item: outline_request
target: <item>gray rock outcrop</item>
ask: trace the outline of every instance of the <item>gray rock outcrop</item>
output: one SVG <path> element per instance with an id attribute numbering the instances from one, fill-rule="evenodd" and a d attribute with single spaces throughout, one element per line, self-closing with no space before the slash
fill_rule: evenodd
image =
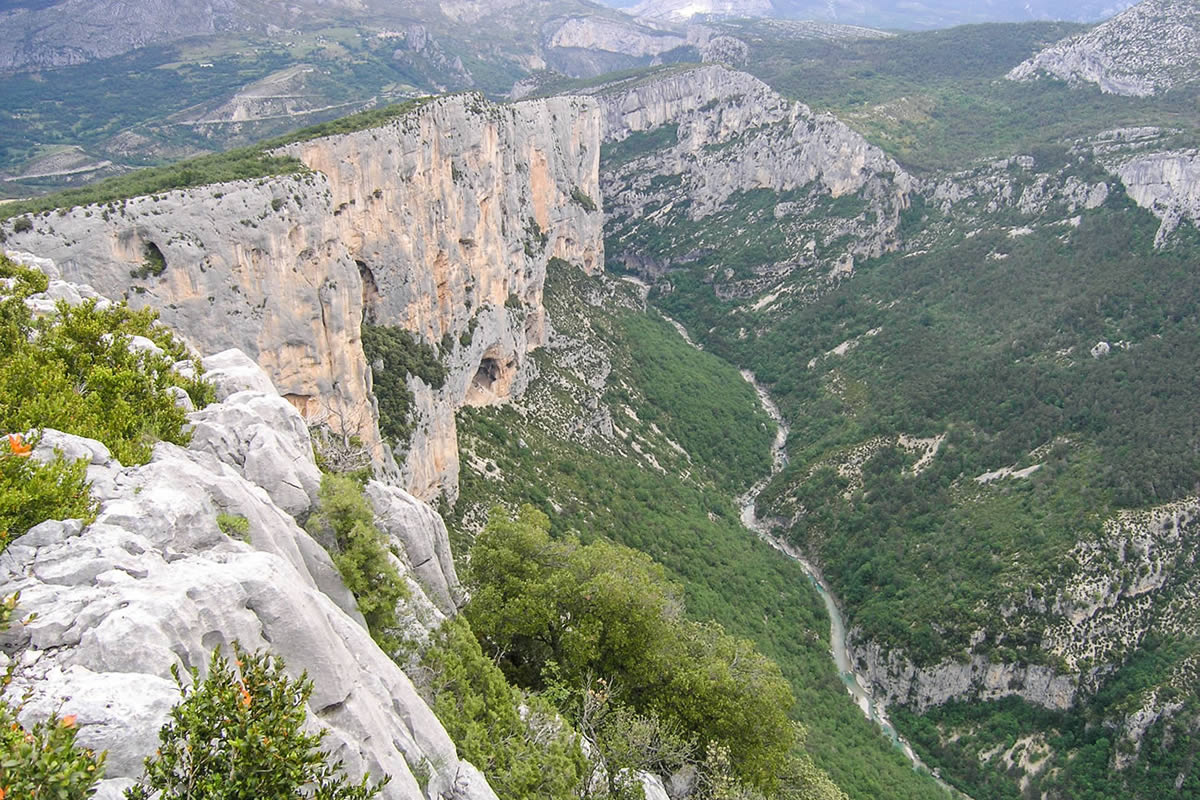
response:
<path id="1" fill-rule="evenodd" d="M 1130 158 L 1117 165 L 1115 171 L 1125 186 L 1127 194 L 1140 206 L 1154 213 L 1162 222 L 1155 239 L 1156 246 L 1162 246 L 1184 220 L 1200 225 L 1200 153 L 1193 151 L 1169 151 Z"/>
<path id="2" fill-rule="evenodd" d="M 241 474 L 261 486 L 282 510 L 295 517 L 305 514 L 316 501 L 320 483 L 320 474 L 313 461 L 313 450 L 307 427 L 293 407 L 273 391 L 269 393 L 248 390 L 225 396 L 227 401 L 193 413 L 189 418 L 193 425 L 191 449 L 212 454 L 224 463 L 234 466 Z"/>
<path id="3" fill-rule="evenodd" d="M 43 462 L 59 457 L 83 461 L 96 509 L 95 520 L 46 520 L 11 541 L 0 555 L 0 597 L 18 596 L 17 623 L 0 632 L 0 668 L 11 669 L 7 698 L 21 697 L 19 715 L 26 725 L 55 713 L 76 715 L 79 744 L 109 754 L 97 798 L 115 800 L 141 774 L 143 761 L 158 745 L 158 732 L 179 697 L 171 668 L 205 668 L 214 648 L 266 649 L 284 659 L 293 677 L 305 672 L 314 684 L 307 708 L 311 723 L 326 732 L 325 747 L 352 775 L 392 776 L 382 797 L 436 800 L 496 800 L 486 780 L 474 767 L 460 760 L 450 738 L 402 669 L 377 646 L 329 554 L 297 524 L 294 514 L 308 512 L 320 483 L 308 430 L 298 410 L 277 394 L 263 370 L 239 352 L 225 352 L 207 360 L 219 380 L 221 401 L 189 415 L 194 437 L 187 448 L 160 441 L 146 465 L 123 467 L 103 443 L 50 429 L 43 431 L 30 458 Z M 397 614 L 425 635 L 454 610 L 459 591 L 445 529 L 434 511 L 399 489 L 374 484 L 372 490 L 388 513 L 379 520 L 391 538 L 393 558 L 408 568 L 409 595 Z"/>
<path id="4" fill-rule="evenodd" d="M 889 156 L 829 114 L 813 114 L 806 106 L 789 101 L 752 76 L 716 64 L 650 79 L 612 83 L 595 92 L 604 114 L 604 140 L 613 153 L 602 176 L 613 243 L 654 241 L 655 245 L 620 248 L 608 255 L 624 261 L 627 268 L 658 276 L 673 263 L 689 261 L 721 244 L 713 238 L 724 227 L 732 237 L 752 235 L 754 223 L 782 231 L 789 248 L 775 256 L 783 262 L 756 266 L 761 275 L 727 291 L 744 296 L 755 293 L 798 266 L 822 266 L 826 272 L 846 271 L 854 258 L 875 256 L 897 246 L 900 213 L 906 208 L 913 181 Z M 748 211 L 736 205 L 755 193 L 772 195 Z M 683 216 L 691 226 L 678 224 Z"/>
<path id="5" fill-rule="evenodd" d="M 1095 83 L 1103 92 L 1122 95 L 1148 96 L 1200 78 L 1200 12 L 1194 3 L 1187 0 L 1145 0 L 1086 32 L 1060 41 L 1017 66 L 1008 73 L 1008 79 L 1020 81 L 1036 79 L 1040 74 L 1048 74 L 1066 81 Z"/>
<path id="6" fill-rule="evenodd" d="M 545 46 L 551 48 L 564 48 L 610 52 L 636 57 L 657 56 L 686 44 L 686 38 L 672 31 L 659 31 L 636 23 L 632 20 L 611 19 L 587 16 L 570 18 L 557 27 L 546 37 Z"/>
<path id="7" fill-rule="evenodd" d="M 458 758 L 453 744 L 402 670 L 375 645 L 329 557 L 272 498 L 269 488 L 258 484 L 259 470 L 239 447 L 270 426 L 277 433 L 272 444 L 288 454 L 305 454 L 308 433 L 297 411 L 275 394 L 244 390 L 192 416 L 198 431 L 219 431 L 223 437 L 199 436 L 189 449 L 158 443 L 149 464 L 127 468 L 116 462 L 101 443 L 47 430 L 33 457 L 50 458 L 55 450 L 89 460 L 88 475 L 100 508 L 94 523 L 46 521 L 12 542 L 0 558 L 0 594 L 20 593 L 19 616 L 27 619 L 0 638 L 6 657 L 15 664 L 10 696 L 29 695 L 21 714 L 27 722 L 55 713 L 77 715 L 80 743 L 110 754 L 98 799 L 115 800 L 141 771 L 143 758 L 157 747 L 157 731 L 178 696 L 169 668 L 204 666 L 213 648 L 237 642 L 249 649 L 268 648 L 283 658 L 294 676 L 305 670 L 315 685 L 309 701 L 309 717 L 327 732 L 325 744 L 352 774 L 392 775 L 384 798 L 495 799 L 482 774 Z M 405 518 L 393 514 L 387 525 L 401 546 L 424 541 L 406 528 L 406 519 L 429 526 L 412 507 Z M 246 542 L 225 534 L 215 521 L 221 512 L 248 520 Z M 449 582 L 444 574 L 431 591 L 442 600 Z M 401 551 L 410 562 L 428 561 L 423 551 Z M 296 472 L 314 470 L 310 450 Z M 423 792 L 413 772 L 431 777 Z M 268 465 L 263 472 L 272 486 L 278 478 Z"/>
<path id="8" fill-rule="evenodd" d="M 377 527 L 394 542 L 405 555 L 407 568 L 416 574 L 426 596 L 442 614 L 449 616 L 454 614 L 464 598 L 454 566 L 447 530 L 442 518 L 429 506 L 400 489 L 371 480 L 365 489 L 375 511 Z"/>
<path id="9" fill-rule="evenodd" d="M 930 667 L 915 667 L 900 651 L 884 649 L 877 641 L 861 641 L 852 630 L 847 638 L 849 653 L 876 697 L 886 704 L 899 703 L 922 713 L 929 708 L 955 700 L 971 699 L 994 700 L 1009 696 L 1018 696 L 1030 703 L 1054 710 L 1064 710 L 1073 706 L 1079 682 L 1074 676 L 1057 674 L 1051 667 L 1042 665 L 995 663 L 984 657 L 976 655 L 965 661 L 946 660 Z"/>

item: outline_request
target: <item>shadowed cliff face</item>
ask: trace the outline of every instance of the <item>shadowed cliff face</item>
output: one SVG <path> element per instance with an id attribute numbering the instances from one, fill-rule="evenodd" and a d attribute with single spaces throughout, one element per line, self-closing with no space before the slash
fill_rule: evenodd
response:
<path id="1" fill-rule="evenodd" d="M 449 370 L 445 386 L 436 392 L 410 377 L 416 400 L 415 432 L 400 472 L 417 496 L 456 495 L 458 461 L 453 411 L 462 405 L 501 402 L 523 389 L 526 352 L 544 342 L 548 326 L 541 300 L 546 264 L 556 256 L 596 271 L 603 262 L 598 177 L 600 115 L 591 99 L 558 98 L 497 107 L 468 94 L 435 100 L 384 127 L 292 145 L 287 150 L 314 171 L 304 174 L 210 186 L 135 199 L 110 207 L 86 207 L 37 220 L 33 230 L 10 239 L 10 245 L 55 259 L 67 280 L 90 283 L 103 293 L 159 309 L 165 322 L 205 353 L 236 346 L 253 357 L 310 424 L 326 423 L 335 433 L 360 436 L 380 465 L 391 461 L 379 434 L 370 389 L 370 374 L 359 336 L 364 313 L 376 324 L 405 327 L 440 349 Z M 152 244 L 167 265 L 161 275 L 135 278 Z"/>

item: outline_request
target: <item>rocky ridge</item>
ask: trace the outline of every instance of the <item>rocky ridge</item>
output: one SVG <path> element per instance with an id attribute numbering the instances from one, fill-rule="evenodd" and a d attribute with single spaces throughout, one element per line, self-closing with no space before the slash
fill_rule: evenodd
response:
<path id="1" fill-rule="evenodd" d="M 900 214 L 907 205 L 913 181 L 893 160 L 829 114 L 813 114 L 805 105 L 790 102 L 750 75 L 714 65 L 612 84 L 596 92 L 604 114 L 604 139 L 613 155 L 606 161 L 603 185 L 608 202 L 610 254 L 630 269 L 657 276 L 674 263 L 692 261 L 719 246 L 711 237 L 728 216 L 729 238 L 745 237 L 753 220 L 732 211 L 753 193 L 765 191 L 769 199 L 757 216 L 783 232 L 792 258 L 782 263 L 755 266 L 755 275 L 722 282 L 728 294 L 742 296 L 756 293 L 800 265 L 834 273 L 851 270 L 854 258 L 876 256 L 896 246 Z"/>
<path id="2" fill-rule="evenodd" d="M 768 0 L 644 0 L 628 10 L 633 15 L 649 19 L 676 21 L 687 21 L 696 16 L 739 17 L 769 16 L 772 11 L 772 3 Z"/>
<path id="3" fill-rule="evenodd" d="M 955 215 L 957 226 L 967 217 L 978 219 L 987 216 L 1016 214 L 1030 224 L 1070 222 L 1079 213 L 1102 206 L 1114 191 L 1123 190 L 1133 202 L 1157 216 L 1161 223 L 1154 244 L 1165 247 L 1183 222 L 1200 223 L 1200 195 L 1196 191 L 1200 174 L 1200 155 L 1195 150 L 1172 147 L 1175 132 L 1152 127 L 1109 130 L 1073 143 L 1067 150 L 1068 160 L 1063 164 L 1050 163 L 1031 155 L 1019 155 L 918 182 L 918 192 L 943 213 Z M 1099 168 L 1081 177 L 1079 163 L 1091 161 Z"/>
<path id="4" fill-rule="evenodd" d="M 27 722 L 55 713 L 76 715 L 81 745 L 108 751 L 106 776 L 96 797 L 113 800 L 141 773 L 142 760 L 157 747 L 157 732 L 178 695 L 169 669 L 205 665 L 213 648 L 238 642 L 248 649 L 268 648 L 283 658 L 294 676 L 306 671 L 315 684 L 307 713 L 326 733 L 325 746 L 354 775 L 392 776 L 383 797 L 455 800 L 492 800 L 496 797 L 479 771 L 458 758 L 453 743 L 403 671 L 375 645 L 327 552 L 295 522 L 310 509 L 319 478 L 306 425 L 295 408 L 275 391 L 266 373 L 236 350 L 205 358 L 220 401 L 189 416 L 195 432 L 189 448 L 159 443 L 145 466 L 123 467 L 101 443 L 47 429 L 32 456 L 42 461 L 58 453 L 86 460 L 98 513 L 94 522 L 48 520 L 12 541 L 0 557 L 0 585 L 5 596 L 20 592 L 19 624 L 0 636 L 0 664 L 14 668 L 9 696 L 25 696 L 21 718 Z M 372 481 L 368 490 L 393 552 L 393 562 L 408 583 L 412 599 L 402 610 L 418 636 L 455 611 L 458 587 L 444 526 L 433 511 L 399 489 Z M 223 533 L 216 518 L 222 512 L 247 521 L 247 533 L 240 538 Z M 73 287 L 77 298 L 95 296 L 89 287 Z M 62 296 L 66 284 L 56 278 L 51 290 Z"/>
<path id="5" fill-rule="evenodd" d="M 989 639 L 1001 646 L 1006 636 L 1001 632 L 978 631 L 966 659 L 947 659 L 933 665 L 917 666 L 903 652 L 863 638 L 859 630 L 849 631 L 848 649 L 876 696 L 885 702 L 909 706 L 920 712 L 948 702 L 967 699 L 991 700 L 1015 695 L 1032 704 L 1058 711 L 1073 707 L 1081 693 L 1093 693 L 1105 675 L 1137 649 L 1147 636 L 1194 637 L 1200 632 L 1196 622 L 1200 590 L 1195 578 L 1196 546 L 1191 533 L 1200 510 L 1200 500 L 1191 498 L 1148 510 L 1123 511 L 1106 521 L 1100 537 L 1079 542 L 1062 566 L 1062 576 L 1053 586 L 1027 589 L 997 610 L 1005 628 L 1037 638 L 1046 663 L 1004 662 L 975 647 Z M 1136 747 L 1147 725 L 1180 711 L 1168 686 L 1190 692 L 1196 677 L 1185 665 L 1174 670 L 1164 682 L 1145 687 L 1112 724 Z"/>
<path id="6" fill-rule="evenodd" d="M 1087 32 L 1058 42 L 1017 66 L 1006 76 L 1012 80 L 1033 80 L 1044 73 L 1066 81 L 1094 83 L 1105 93 L 1146 97 L 1195 80 L 1200 76 L 1200 8 L 1190 0 L 1145 0 Z"/>
<path id="7" fill-rule="evenodd" d="M 501 402 L 524 388 L 526 352 L 544 343 L 548 324 L 540 301 L 547 262 L 555 256 L 595 271 L 603 262 L 598 171 L 600 117 L 594 100 L 557 97 L 496 107 L 474 94 L 435 99 L 383 127 L 291 145 L 284 150 L 308 166 L 305 173 L 183 190 L 39 217 L 29 232 L 9 232 L 9 245 L 53 259 L 68 280 L 87 281 L 109 296 L 127 296 L 132 305 L 157 307 L 164 321 L 205 353 L 237 347 L 255 359 L 309 424 L 324 424 L 338 435 L 359 436 L 381 466 L 391 462 L 372 409 L 370 368 L 360 347 L 360 321 L 403 327 L 438 348 L 448 369 L 445 387 L 436 391 L 413 378 L 415 432 L 400 466 L 405 484 L 419 497 L 456 496 L 458 464 L 454 412 L 461 405 Z M 141 270 L 153 248 L 167 265 L 157 277 Z"/>

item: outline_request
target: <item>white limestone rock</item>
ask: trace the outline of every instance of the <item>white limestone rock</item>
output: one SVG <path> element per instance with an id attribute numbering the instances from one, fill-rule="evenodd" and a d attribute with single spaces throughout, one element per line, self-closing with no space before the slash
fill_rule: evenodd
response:
<path id="1" fill-rule="evenodd" d="M 21 613 L 34 618 L 2 637 L 3 650 L 19 659 L 12 692 L 30 694 L 22 715 L 29 721 L 56 711 L 78 715 L 82 745 L 111 751 L 101 796 L 116 797 L 156 745 L 156 734 L 176 696 L 168 669 L 205 664 L 213 647 L 238 641 L 249 649 L 267 647 L 284 658 L 294 675 L 306 670 L 315 683 L 308 710 L 329 732 L 327 743 L 352 773 L 392 774 L 385 798 L 412 798 L 421 794 L 407 764 L 427 763 L 453 778 L 444 797 L 492 798 L 485 781 L 460 780 L 475 773 L 459 762 L 452 743 L 402 671 L 377 648 L 360 621 L 346 611 L 354 605 L 326 554 L 262 490 L 210 454 L 159 443 L 149 464 L 123 469 L 103 501 L 97 520 L 85 529 L 76 522 L 45 523 L 13 541 L 0 558 L 0 586 L 5 594 L 21 591 Z M 100 461 L 105 456 L 95 443 L 49 430 L 38 450 L 55 443 L 61 449 Z M 249 544 L 226 536 L 215 524 L 218 511 L 241 515 L 250 522 Z"/>
<path id="2" fill-rule="evenodd" d="M 366 487 L 366 493 L 375 510 L 377 527 L 403 550 L 406 569 L 415 573 L 428 598 L 443 615 L 453 615 L 463 598 L 453 561 L 446 527 L 440 516 L 429 506 L 401 489 L 371 480 Z"/>
<path id="3" fill-rule="evenodd" d="M 658 775 L 646 772 L 642 772 L 637 775 L 640 779 L 645 800 L 671 800 L 663 781 Z"/>
<path id="4" fill-rule="evenodd" d="M 815 114 L 807 107 L 783 97 L 755 77 L 714 64 L 644 80 L 614 82 L 594 90 L 603 107 L 603 141 L 618 148 L 630 141 L 631 156 L 606 163 L 602 186 L 606 200 L 606 220 L 617 240 L 667 224 L 682 212 L 694 223 L 729 211 L 741 193 L 764 189 L 781 196 L 770 210 L 795 252 L 781 255 L 779 264 L 761 264 L 756 275 L 737 286 L 726 286 L 718 276 L 717 289 L 722 296 L 751 296 L 794 269 L 819 267 L 827 274 L 848 256 L 872 258 L 898 246 L 900 213 L 907 208 L 914 181 L 896 162 L 830 114 Z M 626 251 L 618 255 L 628 269 L 658 277 L 675 263 L 695 260 L 696 250 L 665 254 Z M 821 253 L 807 253 L 802 242 L 844 242 Z M 850 210 L 842 216 L 829 213 L 828 202 L 845 197 Z M 637 137 L 662 139 L 661 145 L 640 151 Z"/>
<path id="5" fill-rule="evenodd" d="M 232 394 L 243 391 L 253 391 L 265 394 L 278 394 L 270 378 L 258 364 L 241 350 L 230 348 L 219 353 L 208 356 L 202 360 L 205 380 L 215 385 L 217 401 L 223 401 Z"/>
<path id="6" fill-rule="evenodd" d="M 1200 75 L 1200 18 L 1195 3 L 1187 0 L 1144 0 L 1092 29 L 1057 42 L 1011 70 L 1007 76 L 1010 80 L 1027 81 L 1048 74 L 1073 83 L 1088 82 L 1098 85 L 1101 91 L 1120 95 L 1147 96 L 1196 80 Z"/>
<path id="7" fill-rule="evenodd" d="M 1123 183 L 1129 196 L 1140 206 L 1148 210 L 1162 221 L 1155 239 L 1156 246 L 1162 246 L 1183 220 L 1200 225 L 1200 153 L 1193 151 L 1167 151 L 1132 157 L 1112 167 Z"/>
<path id="8" fill-rule="evenodd" d="M 1053 710 L 1066 710 L 1074 704 L 1079 685 L 1079 676 L 1057 673 L 1049 666 L 1031 664 L 993 663 L 983 656 L 975 655 L 965 662 L 948 659 L 931 666 L 917 667 L 901 651 L 886 649 L 877 642 L 861 639 L 861 631 L 851 630 L 847 642 L 850 657 L 859 667 L 873 695 L 885 704 L 899 703 L 922 713 L 927 709 L 955 700 L 969 699 L 992 700 L 1015 695 L 1029 703 Z"/>
<path id="9" fill-rule="evenodd" d="M 319 471 L 315 464 L 311 439 L 306 425 L 295 408 L 277 394 L 249 390 L 227 395 L 224 401 L 188 415 L 193 425 L 192 449 L 211 453 L 223 462 L 235 467 L 243 476 L 262 487 L 279 507 L 293 516 L 303 515 L 316 502 L 321 480 Z"/>

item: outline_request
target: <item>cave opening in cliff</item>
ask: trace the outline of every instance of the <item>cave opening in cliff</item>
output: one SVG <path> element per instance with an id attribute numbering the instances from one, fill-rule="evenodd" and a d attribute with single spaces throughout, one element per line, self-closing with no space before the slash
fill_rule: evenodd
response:
<path id="1" fill-rule="evenodd" d="M 155 277 L 160 276 L 166 269 L 166 259 L 160 248 L 153 241 L 146 241 L 143 246 L 143 256 L 144 260 L 140 268 L 133 272 L 133 276 L 138 278 Z"/>
<path id="2" fill-rule="evenodd" d="M 496 359 L 489 357 L 485 357 L 481 361 L 473 382 L 477 387 L 490 391 L 496 381 L 500 376 L 500 364 Z"/>
<path id="3" fill-rule="evenodd" d="M 361 260 L 355 260 L 359 271 L 362 285 L 362 299 L 364 322 L 376 324 L 376 310 L 379 299 L 379 292 L 377 283 L 373 272 L 366 262 Z"/>

